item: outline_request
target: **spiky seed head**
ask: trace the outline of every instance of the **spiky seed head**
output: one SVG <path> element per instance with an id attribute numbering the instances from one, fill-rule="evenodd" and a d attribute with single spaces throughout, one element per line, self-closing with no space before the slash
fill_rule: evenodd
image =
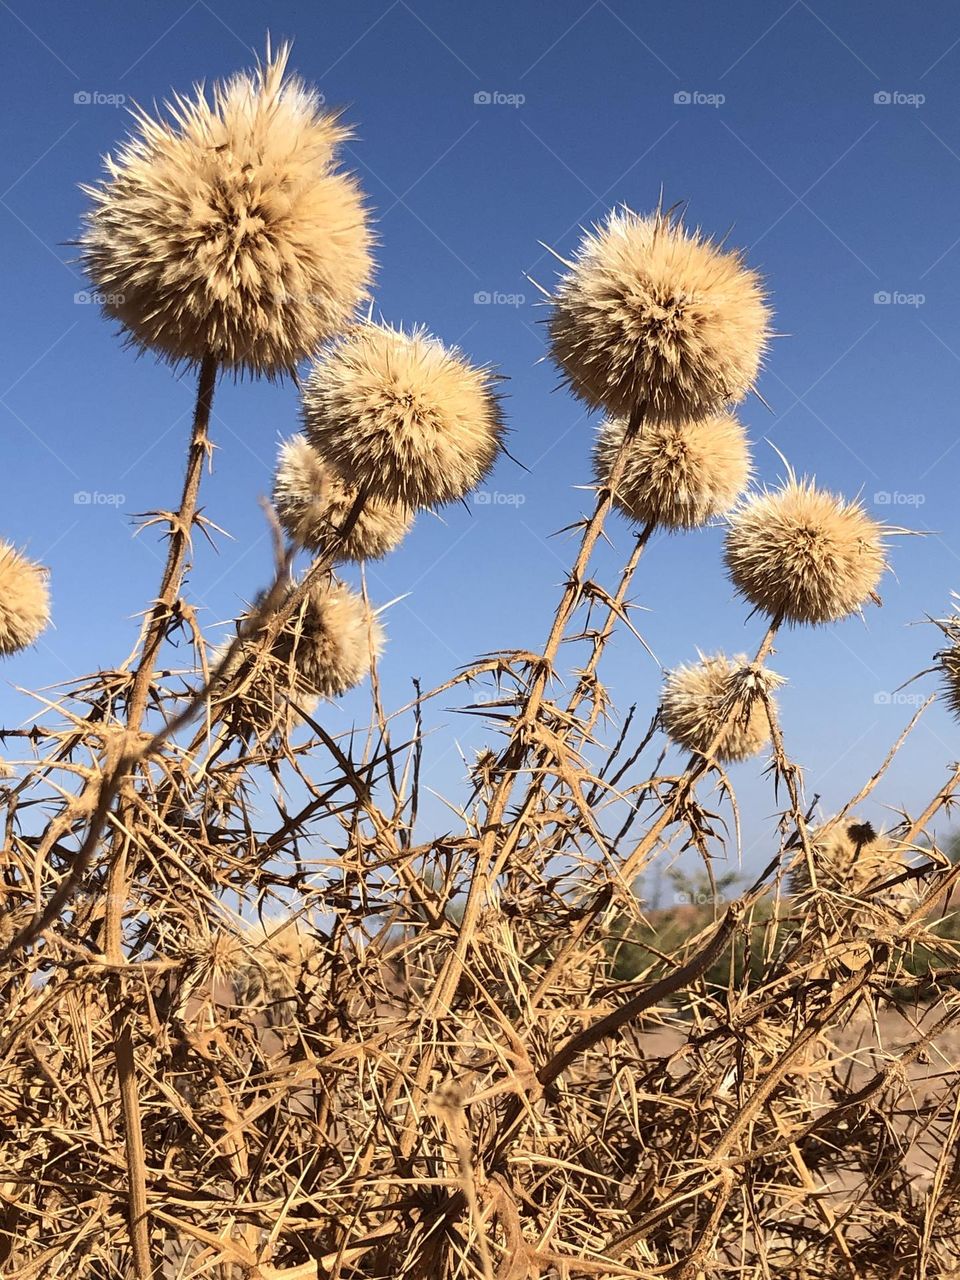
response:
<path id="1" fill-rule="evenodd" d="M 325 549 L 345 522 L 354 505 L 358 492 L 342 480 L 332 467 L 326 464 L 302 434 L 296 434 L 281 445 L 274 480 L 273 499 L 281 525 L 295 544 L 315 552 Z M 368 497 L 351 532 L 336 543 L 335 561 L 379 560 L 399 545 L 413 523 L 413 513 L 409 508 L 373 497 Z"/>
<path id="2" fill-rule="evenodd" d="M 724 552 L 728 573 L 738 592 L 760 611 L 795 624 L 818 624 L 838 620 L 858 611 L 871 598 L 887 566 L 885 535 L 887 531 L 868 515 L 859 501 L 851 501 L 816 487 L 813 480 L 790 473 L 779 490 L 767 490 L 744 499 L 729 516 Z"/>
<path id="3" fill-rule="evenodd" d="M 344 585 L 320 583 L 310 589 L 302 604 L 277 638 L 272 655 L 274 662 L 293 670 L 300 687 L 326 697 L 339 696 L 357 685 L 369 674 L 372 664 L 384 650 L 385 638 L 381 624 L 361 596 Z"/>
<path id="4" fill-rule="evenodd" d="M 230 724 L 234 732 L 244 738 L 255 736 L 263 743 L 277 735 L 283 738 L 301 723 L 304 715 L 312 717 L 320 701 L 318 693 L 299 678 L 296 668 L 270 654 L 261 654 L 255 638 L 241 640 L 225 672 L 227 696 L 220 700 L 219 715 Z M 218 666 L 230 648 L 230 640 L 215 647 L 211 655 L 211 667 Z"/>
<path id="5" fill-rule="evenodd" d="M 624 418 L 640 407 L 646 419 L 678 421 L 715 412 L 744 398 L 755 382 L 768 341 L 770 316 L 760 276 L 745 266 L 740 252 L 723 250 L 698 230 L 688 230 L 679 219 L 659 211 L 644 217 L 625 208 L 616 210 L 585 236 L 568 271 L 560 279 L 555 291 L 549 329 L 553 355 L 575 393 L 593 407 Z"/>
<path id="6" fill-rule="evenodd" d="M 251 1009 L 262 1010 L 268 1025 L 275 1028 L 288 1026 L 295 1020 L 297 988 L 306 966 L 316 947 L 315 938 L 301 928 L 297 919 L 250 928 L 244 938 L 238 940 L 231 976 L 238 1004 Z"/>
<path id="7" fill-rule="evenodd" d="M 294 1022 L 298 986 L 317 950 L 316 936 L 297 918 L 246 924 L 236 929 L 206 927 L 194 935 L 173 938 L 170 950 L 188 960 L 200 976 L 207 979 L 212 994 L 219 1003 L 236 1004 L 275 1029 Z"/>
<path id="8" fill-rule="evenodd" d="M 848 898 L 861 898 L 870 890 L 903 873 L 908 866 L 903 849 L 889 836 L 875 830 L 871 823 L 849 817 L 836 824 L 827 824 L 811 833 L 810 840 L 818 891 Z M 905 881 L 880 893 L 869 893 L 869 901 L 877 906 L 896 907 L 916 897 L 916 882 Z M 796 855 L 789 879 L 790 893 L 801 898 L 811 892 L 810 872 L 806 857 L 801 851 Z"/>
<path id="9" fill-rule="evenodd" d="M 696 528 L 730 509 L 742 492 L 750 476 L 750 456 L 746 432 L 730 412 L 675 423 L 645 422 L 628 445 L 624 470 L 612 501 L 628 518 L 643 524 L 650 522 L 671 529 Z M 607 483 L 628 429 L 627 418 L 607 419 L 599 429 L 594 448 L 594 475 L 599 486 Z"/>
<path id="10" fill-rule="evenodd" d="M 372 273 L 371 234 L 357 181 L 337 169 L 337 148 L 351 133 L 334 115 L 321 109 L 318 95 L 295 76 L 284 77 L 290 46 L 284 45 L 253 72 L 242 73 L 214 86 L 212 103 L 199 87 L 193 99 L 176 95 L 168 108 L 169 119 L 154 119 L 137 109 L 134 132 L 105 163 L 107 175 L 98 185 L 83 188 L 92 200 L 81 241 L 83 267 L 107 315 L 121 322 L 133 344 L 174 362 L 196 363 L 210 355 L 229 369 L 273 377 L 287 372 L 350 321 L 365 293 Z"/>
<path id="11" fill-rule="evenodd" d="M 662 693 L 661 720 L 665 731 L 676 745 L 695 753 L 706 754 L 717 735 L 721 734 L 713 757 L 721 763 L 739 762 L 758 754 L 770 740 L 769 718 L 764 697 L 776 704 L 772 694 L 785 682 L 779 675 L 753 663 L 743 654 L 730 658 L 720 653 L 700 657 L 698 663 L 680 666 L 668 673 Z"/>
<path id="12" fill-rule="evenodd" d="M 908 869 L 902 848 L 887 836 L 877 832 L 870 823 L 851 818 L 810 832 L 810 851 L 816 882 L 815 894 L 807 854 L 802 848 L 796 851 L 789 879 L 790 892 L 795 896 L 802 920 L 813 919 L 827 928 L 826 967 L 841 963 L 847 971 L 862 969 L 872 958 L 871 938 L 888 938 L 892 913 L 899 918 L 910 911 L 919 898 L 915 881 L 908 880 L 880 889 Z M 816 898 L 817 911 L 811 909 Z"/>
<path id="13" fill-rule="evenodd" d="M 0 656 L 9 656 L 34 643 L 50 622 L 50 606 L 48 575 L 44 569 L 31 561 L 8 542 L 0 540 Z"/>
<path id="14" fill-rule="evenodd" d="M 261 740 L 291 731 L 305 715 L 311 716 L 321 696 L 338 697 L 361 682 L 383 649 L 385 640 L 382 625 L 360 595 L 342 584 L 319 583 L 310 589 L 292 618 L 284 626 L 267 653 L 261 636 L 253 635 L 241 641 L 224 672 L 227 693 L 218 712 L 243 735 L 256 733 Z M 213 653 L 214 662 L 221 662 L 228 647 L 226 643 Z"/>
<path id="15" fill-rule="evenodd" d="M 357 327 L 327 349 L 314 364 L 303 393 L 303 413 L 307 439 L 350 485 L 381 499 L 416 509 L 431 507 L 459 499 L 482 482 L 492 469 L 501 447 L 504 428 L 492 370 L 471 365 L 456 348 L 448 348 L 421 329 L 408 334 L 385 325 L 370 323 Z"/>

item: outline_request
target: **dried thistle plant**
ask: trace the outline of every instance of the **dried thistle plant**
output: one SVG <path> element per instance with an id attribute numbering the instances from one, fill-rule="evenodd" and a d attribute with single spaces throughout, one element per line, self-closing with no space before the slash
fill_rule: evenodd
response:
<path id="1" fill-rule="evenodd" d="M 944 698 L 953 716 L 960 716 L 960 616 L 958 616 L 958 598 L 954 592 L 954 611 L 948 619 L 936 620 L 936 624 L 947 640 L 947 646 L 936 653 L 935 658 L 940 675 Z"/>
<path id="2" fill-rule="evenodd" d="M 757 754 L 771 742 L 767 701 L 784 681 L 776 673 L 752 663 L 742 654 L 731 659 L 722 654 L 702 656 L 698 663 L 678 667 L 669 673 L 665 682 L 661 702 L 661 717 L 665 731 L 676 744 L 687 750 L 705 754 L 716 739 L 718 743 L 712 754 L 721 762 L 739 762 Z"/>
<path id="3" fill-rule="evenodd" d="M 797 624 L 815 624 L 836 621 L 860 610 L 869 599 L 875 599 L 877 586 L 887 567 L 885 529 L 867 515 L 859 501 L 850 501 L 818 488 L 811 479 L 789 473 L 781 488 L 746 497 L 730 515 L 725 551 L 728 574 L 740 594 L 765 614 Z"/>
<path id="4" fill-rule="evenodd" d="M 228 722 L 234 733 L 245 740 L 252 735 L 265 739 L 277 733 L 285 736 L 302 723 L 304 715 L 311 716 L 316 712 L 320 699 L 320 693 L 303 678 L 288 654 L 282 658 L 271 652 L 263 653 L 257 643 L 245 640 L 230 655 L 231 641 L 223 640 L 213 648 L 211 655 L 214 667 L 222 667 L 227 686 L 225 696 L 211 698 L 211 713 Z"/>
<path id="5" fill-rule="evenodd" d="M 492 371 L 471 365 L 456 349 L 448 348 L 422 330 L 407 334 L 384 325 L 368 323 L 354 329 L 316 359 L 303 391 L 303 411 L 306 436 L 320 455 L 338 470 L 348 484 L 381 499 L 413 508 L 426 508 L 460 499 L 486 479 L 501 450 L 504 429 Z"/>
<path id="6" fill-rule="evenodd" d="M 343 584 L 316 586 L 309 591 L 302 605 L 274 642 L 272 656 L 279 664 L 292 666 L 305 687 L 325 696 L 339 696 L 362 681 L 369 673 L 372 662 L 383 652 L 385 637 L 382 626 L 360 595 Z"/>
<path id="7" fill-rule="evenodd" d="M 0 655 L 10 655 L 34 643 L 50 622 L 50 607 L 49 590 L 46 572 L 21 553 L 10 543 L 0 541 Z"/>
<path id="8" fill-rule="evenodd" d="M 881 885 L 885 880 L 898 877 L 906 868 L 904 850 L 894 841 L 877 832 L 870 823 L 849 818 L 832 826 L 827 824 L 822 833 L 814 831 L 811 836 L 817 887 L 839 895 L 859 896 L 872 886 Z M 799 897 L 812 889 L 810 870 L 806 860 L 801 860 L 791 875 L 791 892 Z"/>
<path id="9" fill-rule="evenodd" d="M 645 423 L 627 446 L 623 471 L 613 498 L 615 507 L 632 520 L 673 529 L 693 529 L 730 510 L 746 486 L 750 475 L 750 454 L 745 430 L 732 414 L 724 413 L 677 423 Z M 594 448 L 594 473 L 598 484 L 608 484 L 611 469 L 623 446 L 629 424 L 623 419 L 610 419 L 601 424 Z"/>
<path id="10" fill-rule="evenodd" d="M 236 1010 L 253 1024 L 273 1029 L 293 1025 L 296 1020 L 297 991 L 317 950 L 315 937 L 301 920 L 295 918 L 276 920 L 233 928 L 205 929 L 199 937 L 174 940 L 170 951 L 182 957 L 202 980 L 193 988 L 211 997 L 224 1007 Z"/>
<path id="11" fill-rule="evenodd" d="M 362 597 L 343 583 L 321 581 L 309 587 L 301 601 L 273 638 L 254 632 L 239 643 L 222 642 L 214 651 L 214 659 L 221 673 L 221 687 L 213 702 L 218 717 L 227 720 L 243 738 L 253 733 L 265 738 L 277 732 L 287 733 L 316 711 L 320 697 L 337 698 L 364 681 L 385 646 L 384 628 Z M 260 604 L 240 624 L 241 629 L 258 620 Z M 286 586 L 286 599 L 295 597 L 296 585 Z"/>
<path id="12" fill-rule="evenodd" d="M 296 434 L 282 444 L 274 477 L 273 500 L 282 527 L 295 544 L 314 552 L 322 551 L 333 542 L 336 546 L 336 559 L 343 561 L 379 560 L 396 548 L 410 530 L 414 517 L 409 508 L 373 497 L 367 498 L 351 531 L 342 540 L 336 536 L 344 525 L 358 497 L 358 491 L 344 482 L 323 460 L 302 434 Z"/>
<path id="13" fill-rule="evenodd" d="M 553 355 L 577 396 L 615 416 L 626 417 L 640 404 L 648 418 L 676 422 L 721 411 L 728 403 L 741 401 L 755 384 L 768 340 L 769 313 L 760 276 L 745 266 L 739 253 L 722 250 L 697 230 L 686 229 L 681 220 L 661 211 L 645 217 L 625 208 L 616 210 L 584 240 L 555 289 L 549 326 Z"/>
<path id="14" fill-rule="evenodd" d="M 135 345 L 175 362 L 201 363 L 208 356 L 229 369 L 270 376 L 289 373 L 322 342 L 341 330 L 365 295 L 371 274 L 370 234 L 360 189 L 353 178 L 337 169 L 337 151 L 351 133 L 298 78 L 285 76 L 290 47 L 284 44 L 257 69 L 214 86 L 212 103 L 200 89 L 192 99 L 176 95 L 168 108 L 169 119 L 154 119 L 138 109 L 135 132 L 106 163 L 107 177 L 98 185 L 84 188 L 92 202 L 81 244 L 84 269 L 108 316 L 119 321 Z"/>
<path id="15" fill-rule="evenodd" d="M 960 645 L 953 644 L 938 654 L 939 663 L 943 674 L 944 691 L 948 705 L 955 716 L 960 715 Z"/>
<path id="16" fill-rule="evenodd" d="M 180 508 L 154 517 L 169 534 L 168 558 L 130 659 L 44 697 L 36 724 L 2 735 L 16 767 L 0 788 L 5 834 L 0 900 L 0 1123 L 7 1138 L 0 1180 L 0 1273 L 40 1280 L 239 1280 L 391 1280 L 767 1279 L 952 1280 L 960 1271 L 960 1181 L 957 1176 L 960 945 L 949 906 L 960 872 L 938 845 L 936 825 L 960 789 L 957 765 L 923 808 L 880 836 L 852 814 L 878 798 L 923 709 L 837 818 L 822 822 L 804 797 L 804 772 L 788 753 L 769 658 L 780 621 L 825 621 L 868 599 L 885 564 L 884 532 L 859 510 L 800 481 L 740 504 L 727 543 L 737 586 L 772 620 L 751 658 L 713 654 L 666 677 L 662 725 L 692 757 L 679 774 L 666 774 L 656 715 L 619 714 L 602 679 L 606 645 L 616 633 L 639 640 L 629 592 L 654 526 L 695 526 L 724 510 L 742 483 L 747 455 L 726 405 L 750 389 L 767 339 L 764 290 L 743 260 L 666 217 L 616 213 L 585 246 L 559 289 L 552 331 L 559 361 L 580 395 L 608 410 L 595 499 L 543 646 L 486 655 L 392 711 L 373 680 L 369 714 L 354 702 L 348 724 L 323 701 L 363 682 L 384 642 L 378 618 L 332 566 L 388 550 L 404 532 L 384 505 L 449 502 L 486 477 L 504 431 L 490 373 L 428 339 L 364 323 L 321 352 L 304 399 L 309 443 L 289 442 L 276 483 L 277 510 L 292 541 L 318 557 L 297 581 L 281 548 L 275 576 L 218 654 L 184 583 L 192 536 L 210 527 L 197 504 L 218 367 L 277 374 L 352 312 L 361 283 L 362 222 L 322 270 L 337 293 L 273 344 L 252 323 L 250 281 L 227 279 L 217 252 L 202 282 L 192 245 L 166 239 L 173 214 L 165 202 L 157 216 L 177 271 L 160 281 L 150 260 L 125 320 L 137 341 L 201 365 Z M 213 107 L 180 103 L 174 125 L 149 127 L 112 178 L 125 255 L 148 244 L 155 189 L 138 205 L 136 164 L 181 153 L 244 209 L 243 173 L 280 199 L 259 164 L 277 155 L 296 180 L 287 193 L 307 240 L 341 133 L 297 81 L 282 82 L 284 56 L 216 93 Z M 739 803 L 721 764 L 765 750 L 771 793 L 760 874 L 730 902 L 720 902 L 739 824 Z M 421 816 L 432 763 L 450 745 L 436 730 L 451 699 L 488 718 L 489 735 L 440 825 Z M 0 557 L 0 622 L 19 642 L 47 619 L 36 569 L 9 548 Z M 593 558 L 613 501 L 643 525 L 616 580 L 607 584 Z M 678 851 L 703 862 L 703 885 L 671 908 L 651 903 L 657 881 Z M 956 630 L 943 623 L 949 645 L 938 661 L 954 710 Z M 167 287 L 199 304 L 189 333 L 179 327 Z M 229 116 L 234 142 L 197 159 L 195 140 L 222 139 Z"/>

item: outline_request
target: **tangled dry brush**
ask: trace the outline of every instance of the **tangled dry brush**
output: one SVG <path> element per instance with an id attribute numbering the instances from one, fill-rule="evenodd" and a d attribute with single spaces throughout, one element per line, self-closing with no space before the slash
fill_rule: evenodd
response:
<path id="1" fill-rule="evenodd" d="M 596 447 L 595 499 L 543 648 L 483 657 L 401 709 L 385 710 L 375 675 L 385 636 L 376 607 L 339 577 L 345 563 L 387 555 L 410 530 L 417 510 L 455 501 L 485 479 L 503 446 L 495 375 L 420 330 L 408 333 L 357 315 L 372 272 L 365 202 L 336 154 L 348 131 L 286 67 L 286 48 L 206 97 L 176 98 L 163 121 L 140 116 L 92 196 L 81 252 L 91 280 L 134 345 L 197 371 L 197 406 L 165 569 L 130 657 L 67 689 L 27 728 L 6 730 L 0 1065 L 0 1275 L 18 1278 L 284 1280 L 571 1280 L 575 1277 L 946 1277 L 960 1274 L 959 967 L 947 920 L 958 875 L 933 838 L 960 781 L 955 765 L 923 810 L 878 833 L 859 816 L 912 727 L 839 814 L 815 815 L 781 734 L 771 658 L 780 626 L 824 624 L 869 606 L 885 568 L 889 534 L 862 509 L 788 472 L 780 490 L 751 492 L 748 441 L 732 410 L 752 389 L 769 344 L 765 286 L 742 259 L 669 213 L 617 211 L 587 235 L 550 297 L 551 352 L 572 390 L 605 416 Z M 273 492 L 288 543 L 271 584 L 250 583 L 251 606 L 219 647 L 200 632 L 186 583 L 217 375 L 284 376 L 307 360 L 301 430 L 282 447 Z M 751 655 L 714 653 L 706 619 L 645 715 L 610 706 L 600 667 L 654 529 L 685 530 L 726 519 L 726 565 L 758 631 Z M 768 763 L 773 820 L 762 874 L 729 903 L 647 914 L 635 886 L 685 850 L 712 882 L 738 815 L 728 767 L 759 753 Z M 417 816 L 431 729 L 452 701 L 489 715 L 489 746 L 473 762 L 450 829 L 433 835 Z M 33 642 L 50 617 L 46 573 L 8 543 L 0 545 L 0 650 L 7 657 Z M 589 565 L 608 518 L 631 527 L 631 554 L 617 582 L 601 587 Z M 369 721 L 331 731 L 328 702 L 373 675 Z M 960 625 L 947 618 L 938 662 L 948 705 L 960 711 Z"/>

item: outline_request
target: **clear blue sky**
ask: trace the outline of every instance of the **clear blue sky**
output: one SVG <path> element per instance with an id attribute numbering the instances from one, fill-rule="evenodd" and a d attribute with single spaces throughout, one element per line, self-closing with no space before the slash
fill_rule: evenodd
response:
<path id="1" fill-rule="evenodd" d="M 958 502 L 960 343 L 960 14 L 952 3 L 676 3 L 353 0 L 348 3 L 0 3 L 6 70 L 0 88 L 6 131 L 2 177 L 4 497 L 0 532 L 52 567 L 56 630 L 0 671 L 0 721 L 22 720 L 29 707 L 12 687 L 50 684 L 121 660 L 136 635 L 135 618 L 159 579 L 161 548 L 152 530 L 132 539 L 131 514 L 174 504 L 193 396 L 192 381 L 124 350 L 95 306 L 74 301 L 85 285 L 71 257 L 84 200 L 77 183 L 93 180 L 128 124 L 113 95 L 145 104 L 248 65 L 267 33 L 295 38 L 293 62 L 358 128 L 347 161 L 361 176 L 380 225 L 377 306 L 390 322 L 420 323 L 508 375 L 510 448 L 530 472 L 503 459 L 488 489 L 521 500 L 450 509 L 442 522 L 424 515 L 403 549 L 368 574 L 375 599 L 412 593 L 391 611 L 384 678 L 388 704 L 406 700 L 411 674 L 432 685 L 480 651 L 540 643 L 573 545 L 551 534 L 580 514 L 593 422 L 565 392 L 544 353 L 543 315 L 525 273 L 549 285 L 555 267 L 538 240 L 568 254 L 584 226 L 619 201 L 647 210 L 658 198 L 689 201 L 689 219 L 741 246 L 769 281 L 780 333 L 761 384 L 772 415 L 757 400 L 743 407 L 762 479 L 775 480 L 781 466 L 766 437 L 799 469 L 846 493 L 902 495 L 912 501 L 876 506 L 878 516 L 932 534 L 899 542 L 881 609 L 834 627 L 784 634 L 774 665 L 792 681 L 781 696 L 787 741 L 830 810 L 877 765 L 912 708 L 875 700 L 929 663 L 939 633 L 917 622 L 945 612 L 960 581 Z M 217 394 L 214 434 L 220 447 L 204 496 L 206 514 L 234 535 L 217 553 L 201 548 L 190 589 L 208 622 L 227 619 L 270 575 L 270 544 L 256 498 L 268 490 L 277 438 L 298 426 L 294 388 L 223 383 Z M 751 649 L 763 628 L 735 599 L 722 574 L 718 530 L 656 542 L 636 583 L 637 625 L 665 666 L 693 657 L 695 649 Z M 886 803 L 916 805 L 932 793 L 957 752 L 957 726 L 935 708 L 883 788 Z M 618 701 L 654 708 L 660 673 L 636 641 L 621 635 L 603 668 Z M 449 791 L 461 773 L 452 734 L 468 749 L 483 739 L 482 727 L 435 708 L 429 784 Z M 774 808 L 758 764 L 737 768 L 755 864 L 765 850 L 763 817 Z M 617 518 L 597 570 L 609 582 L 630 538 Z M 328 714 L 344 726 L 363 704 L 352 699 Z M 76 504 L 76 491 L 120 496 L 115 503 Z M 522 296 L 481 304 L 477 293 Z"/>

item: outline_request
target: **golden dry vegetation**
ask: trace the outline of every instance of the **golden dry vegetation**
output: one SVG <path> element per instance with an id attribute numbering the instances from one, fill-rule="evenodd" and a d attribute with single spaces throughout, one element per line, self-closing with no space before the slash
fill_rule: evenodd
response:
<path id="1" fill-rule="evenodd" d="M 670 214 L 617 211 L 591 232 L 550 296 L 552 354 L 573 390 L 606 415 L 589 512 L 542 648 L 485 655 L 399 709 L 384 707 L 376 670 L 385 641 L 376 607 L 341 579 L 345 562 L 389 553 L 422 508 L 459 499 L 487 475 L 501 449 L 503 421 L 493 373 L 421 332 L 406 334 L 357 315 L 371 270 L 364 200 L 335 157 L 346 132 L 299 80 L 285 78 L 286 48 L 205 98 L 176 99 L 160 121 L 142 115 L 91 195 L 83 262 L 133 344 L 197 372 L 197 402 L 177 510 L 153 517 L 167 535 L 167 563 L 128 658 L 50 696 L 32 727 L 8 731 L 0 947 L 0 1275 L 21 1280 L 475 1280 L 867 1278 L 941 1280 L 960 1274 L 959 960 L 949 924 L 960 869 L 933 839 L 960 782 L 953 764 L 922 807 L 879 834 L 859 817 L 926 707 L 838 814 L 814 815 L 782 731 L 769 662 L 781 625 L 812 626 L 868 607 L 887 562 L 889 534 L 859 506 L 789 474 L 781 490 L 752 492 L 746 436 L 728 410 L 753 388 L 770 335 L 766 287 L 742 258 Z M 219 375 L 282 376 L 310 356 L 302 428 L 278 462 L 276 574 L 221 647 L 204 634 L 189 599 L 193 540 L 213 530 L 199 503 Z M 640 712 L 612 706 L 601 678 L 605 647 L 617 628 L 641 646 L 627 602 L 653 531 L 726 518 L 729 575 L 754 612 L 749 655 L 715 655 L 707 619 L 691 617 L 690 658 Z M 486 717 L 490 734 L 438 834 L 418 820 L 431 732 L 450 703 Z M 767 762 L 773 820 L 762 872 L 725 902 L 715 872 L 736 841 L 735 762 L 759 752 Z M 8 655 L 32 642 L 48 617 L 47 581 L 6 543 L 0 551 L 0 649 Z M 703 862 L 706 903 L 646 916 L 635 883 L 682 852 Z M 608 521 L 632 520 L 631 554 L 615 582 L 598 582 L 591 559 Z M 328 700 L 369 680 L 369 716 L 348 731 L 331 729 Z M 950 707 L 960 708 L 960 631 L 946 619 L 938 662 Z"/>

